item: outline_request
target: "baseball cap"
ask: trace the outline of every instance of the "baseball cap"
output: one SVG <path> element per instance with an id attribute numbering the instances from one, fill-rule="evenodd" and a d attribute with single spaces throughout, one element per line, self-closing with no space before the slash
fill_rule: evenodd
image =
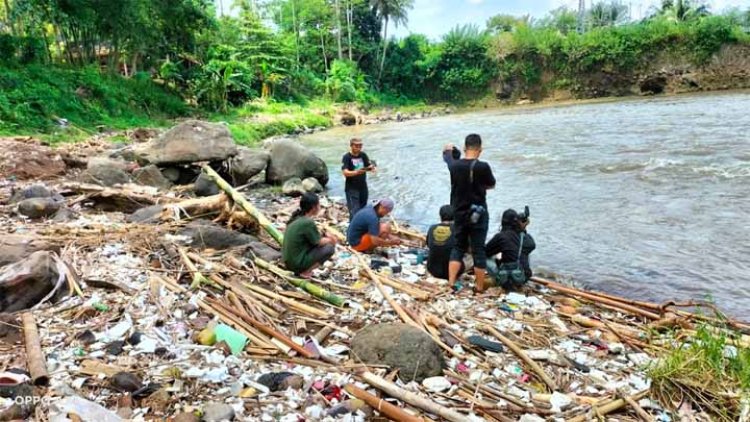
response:
<path id="1" fill-rule="evenodd" d="M 393 200 L 388 198 L 383 198 L 378 200 L 375 204 L 375 207 L 379 205 L 385 209 L 386 211 L 391 212 L 393 209 L 395 205 Z"/>

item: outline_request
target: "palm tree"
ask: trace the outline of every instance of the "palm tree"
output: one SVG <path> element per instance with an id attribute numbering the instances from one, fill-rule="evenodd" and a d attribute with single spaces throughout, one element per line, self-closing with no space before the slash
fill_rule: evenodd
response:
<path id="1" fill-rule="evenodd" d="M 589 23 L 590 27 L 594 28 L 619 25 L 627 21 L 629 16 L 629 7 L 618 0 L 612 0 L 608 2 L 601 1 L 594 4 L 588 12 Z"/>
<path id="2" fill-rule="evenodd" d="M 373 8 L 377 15 L 381 19 L 383 30 L 383 48 L 379 73 L 378 82 L 380 81 L 383 72 L 388 42 L 387 35 L 388 21 L 392 21 L 397 28 L 401 24 L 406 24 L 408 21 L 407 12 L 414 7 L 414 0 L 370 0 L 370 4 Z"/>
<path id="3" fill-rule="evenodd" d="M 708 7 L 704 2 L 693 0 L 663 0 L 662 3 L 661 14 L 670 20 L 677 21 L 687 21 L 706 16 L 710 14 Z"/>

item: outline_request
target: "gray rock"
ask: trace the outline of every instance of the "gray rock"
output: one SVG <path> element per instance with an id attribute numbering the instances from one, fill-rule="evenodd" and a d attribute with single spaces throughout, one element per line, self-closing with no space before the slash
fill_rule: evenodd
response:
<path id="1" fill-rule="evenodd" d="M 31 254 L 28 258 L 0 268 L 0 312 L 13 312 L 30 308 L 35 305 L 53 291 L 57 283 L 59 276 L 56 264 L 49 251 L 38 251 Z M 68 289 L 62 288 L 57 291 L 58 297 Z"/>
<path id="2" fill-rule="evenodd" d="M 11 204 L 14 204 L 26 199 L 35 198 L 42 198 L 49 197 L 53 196 L 53 192 L 50 189 L 43 185 L 33 185 L 22 189 L 15 191 L 8 202 Z"/>
<path id="3" fill-rule="evenodd" d="M 127 372 L 118 372 L 109 379 L 109 385 L 114 389 L 121 392 L 133 392 L 137 390 L 142 387 L 143 382 L 141 378 L 134 374 Z"/>
<path id="4" fill-rule="evenodd" d="M 221 190 L 215 182 L 208 178 L 205 174 L 201 173 L 195 181 L 194 184 L 194 191 L 197 196 L 212 196 L 217 194 L 221 192 Z"/>
<path id="5" fill-rule="evenodd" d="M 236 247 L 247 247 L 255 254 L 265 260 L 270 261 L 274 261 L 280 259 L 281 255 L 278 251 L 259 241 L 256 237 L 246 234 L 230 230 L 211 222 L 203 220 L 195 220 L 182 229 L 179 234 L 191 238 L 190 246 L 195 248 L 224 249 Z"/>
<path id="6" fill-rule="evenodd" d="M 183 412 L 178 414 L 171 418 L 171 422 L 200 422 L 201 419 L 194 414 L 189 412 Z"/>
<path id="7" fill-rule="evenodd" d="M 179 124 L 169 130 L 153 141 L 138 146 L 136 151 L 141 161 L 153 164 L 165 164 L 188 163 L 203 161 L 222 161 L 237 154 L 237 148 L 229 131 L 225 125 L 194 120 L 190 120 Z"/>
<path id="8" fill-rule="evenodd" d="M 54 222 L 59 223 L 75 220 L 79 217 L 79 213 L 67 207 L 62 207 L 54 214 L 53 219 Z"/>
<path id="9" fill-rule="evenodd" d="M 125 218 L 126 222 L 131 223 L 136 223 L 151 224 L 160 222 L 159 217 L 164 209 L 164 205 L 156 205 L 148 206 L 137 210 Z"/>
<path id="10" fill-rule="evenodd" d="M 310 177 L 301 181 L 302 187 L 304 191 L 308 192 L 319 193 L 324 191 L 323 187 L 318 180 L 312 177 Z"/>
<path id="11" fill-rule="evenodd" d="M 229 160 L 229 166 L 234 185 L 237 186 L 246 184 L 248 180 L 266 169 L 270 160 L 270 154 L 266 151 L 258 149 L 252 149 L 244 147 L 239 147 L 237 155 Z"/>
<path id="12" fill-rule="evenodd" d="M 44 250 L 53 250 L 57 251 L 60 249 L 46 241 L 29 236 L 14 234 L 4 234 L 0 239 L 0 267 L 20 261 L 34 252 Z"/>
<path id="13" fill-rule="evenodd" d="M 235 416 L 235 412 L 233 408 L 229 405 L 224 403 L 208 403 L 203 409 L 203 421 L 210 422 L 230 421 L 234 420 Z"/>
<path id="14" fill-rule="evenodd" d="M 165 177 L 164 176 L 159 168 L 154 165 L 149 165 L 136 170 L 135 169 L 133 176 L 134 182 L 143 185 L 155 187 L 161 190 L 167 190 L 171 188 L 172 182 Z"/>
<path id="15" fill-rule="evenodd" d="M 419 382 L 428 377 L 441 375 L 445 364 L 442 352 L 439 346 L 429 335 L 414 327 L 399 323 L 392 324 L 379 324 L 371 325 L 358 332 L 352 340 L 351 347 L 352 353 L 367 364 L 387 365 L 399 371 L 399 375 L 402 380 L 407 382 L 413 379 Z"/>
<path id="16" fill-rule="evenodd" d="M 179 168 L 175 167 L 166 167 L 161 170 L 164 177 L 168 180 L 173 183 L 177 183 L 180 179 L 181 173 Z"/>
<path id="17" fill-rule="evenodd" d="M 90 161 L 88 167 L 80 176 L 80 181 L 84 183 L 90 183 L 110 187 L 120 184 L 130 183 L 132 180 L 130 175 L 126 170 L 126 163 L 118 161 L 97 158 Z"/>
<path id="18" fill-rule="evenodd" d="M 309 150 L 297 142 L 289 140 L 280 140 L 270 144 L 270 161 L 266 170 L 266 181 L 270 184 L 280 184 L 293 177 L 297 177 L 301 179 L 309 177 L 315 177 L 324 187 L 327 183 L 328 179 L 328 170 L 325 162 Z"/>
<path id="19" fill-rule="evenodd" d="M 43 198 L 32 198 L 23 200 L 18 203 L 17 206 L 18 213 L 33 219 L 48 217 L 57 212 L 61 207 L 63 203 L 50 197 Z"/>
<path id="20" fill-rule="evenodd" d="M 294 177 L 287 180 L 283 183 L 282 190 L 282 194 L 290 196 L 299 196 L 306 192 L 302 181 L 299 177 Z"/>

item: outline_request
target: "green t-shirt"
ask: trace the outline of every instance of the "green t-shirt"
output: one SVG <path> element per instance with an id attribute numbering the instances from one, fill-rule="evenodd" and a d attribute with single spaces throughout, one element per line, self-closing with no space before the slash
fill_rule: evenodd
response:
<path id="1" fill-rule="evenodd" d="M 309 252 L 320 243 L 321 237 L 314 222 L 311 218 L 302 216 L 298 218 L 289 225 L 284 234 L 284 240 L 282 248 L 282 258 L 287 268 L 294 272 L 302 272 L 309 268 L 313 264 L 309 256 Z"/>

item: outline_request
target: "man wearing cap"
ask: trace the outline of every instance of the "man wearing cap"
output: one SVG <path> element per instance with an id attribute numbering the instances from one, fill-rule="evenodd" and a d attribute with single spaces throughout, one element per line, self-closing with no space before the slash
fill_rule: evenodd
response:
<path id="1" fill-rule="evenodd" d="M 352 219 L 347 232 L 347 241 L 356 251 L 363 252 L 367 252 L 381 246 L 386 246 L 399 245 L 402 241 L 391 234 L 390 225 L 387 223 L 380 223 L 380 219 L 388 215 L 394 209 L 394 202 L 390 199 L 381 199 L 373 205 L 368 205 L 358 211 Z"/>
<path id="2" fill-rule="evenodd" d="M 375 167 L 371 162 L 367 154 L 362 151 L 362 139 L 353 137 L 350 141 L 350 152 L 346 153 L 342 158 L 342 172 L 345 177 L 345 189 L 346 201 L 350 216 L 351 221 L 358 211 L 367 205 L 368 198 L 367 171 L 375 171 Z"/>

